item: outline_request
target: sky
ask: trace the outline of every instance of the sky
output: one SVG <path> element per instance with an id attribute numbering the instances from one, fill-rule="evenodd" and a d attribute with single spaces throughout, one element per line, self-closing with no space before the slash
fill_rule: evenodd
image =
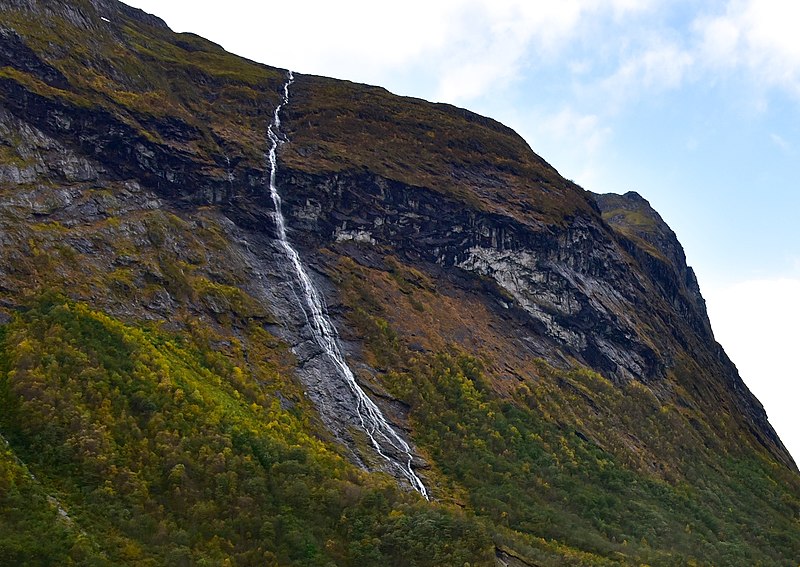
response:
<path id="1" fill-rule="evenodd" d="M 744 380 L 764 405 L 771 422 L 796 460 L 800 460 L 800 364 L 795 364 L 793 348 L 800 337 L 795 322 L 800 321 L 800 189 L 800 33 L 800 3 L 777 0 L 408 0 L 401 2 L 365 0 L 259 2 L 240 0 L 125 0 L 129 4 L 162 17 L 173 30 L 194 32 L 239 55 L 273 66 L 382 86 L 395 93 L 455 104 L 496 119 L 515 129 L 539 155 L 583 188 L 599 193 L 635 190 L 647 199 L 677 234 L 700 281 L 716 337 L 739 369 Z"/>

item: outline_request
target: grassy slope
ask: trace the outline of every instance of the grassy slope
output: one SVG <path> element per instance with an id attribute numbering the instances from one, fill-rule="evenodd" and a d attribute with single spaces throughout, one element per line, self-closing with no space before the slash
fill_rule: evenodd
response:
<path id="1" fill-rule="evenodd" d="M 502 320 L 483 311 L 481 302 L 390 257 L 367 267 L 331 256 L 330 272 L 340 281 L 350 312 L 349 320 L 368 344 L 368 360 L 383 371 L 386 387 L 410 406 L 409 423 L 421 448 L 436 466 L 431 476 L 442 497 L 463 503 L 496 526 L 510 529 L 517 549 L 527 549 L 528 557 L 544 564 L 559 564 L 568 557 L 580 561 L 571 549 L 595 554 L 587 564 L 641 562 L 656 565 L 791 565 L 800 550 L 800 478 L 750 445 L 732 416 L 707 414 L 673 402 L 659 401 L 646 387 L 634 382 L 620 389 L 588 369 L 559 370 L 537 360 L 516 359 L 506 353 L 508 339 L 491 331 L 503 327 Z M 702 379 L 703 370 L 686 361 L 671 379 L 680 385 Z M 551 556 L 558 544 L 567 546 L 556 559 Z M 453 325 L 447 332 L 436 328 L 441 325 Z M 460 332 L 459 325 L 472 329 L 469 333 Z"/>
<path id="2" fill-rule="evenodd" d="M 630 199 L 622 195 L 607 194 L 598 196 L 604 203 L 602 216 L 605 221 L 618 232 L 635 242 L 640 248 L 656 258 L 665 259 L 655 242 L 675 237 L 663 222 L 644 200 Z"/>
<path id="3" fill-rule="evenodd" d="M 458 198 L 481 210 L 511 216 L 523 223 L 562 224 L 566 218 L 579 212 L 591 213 L 585 193 L 578 187 L 562 178 L 554 169 L 531 150 L 522 138 L 510 129 L 490 119 L 445 104 L 432 104 L 418 99 L 396 96 L 381 88 L 310 76 L 300 76 L 293 87 L 291 102 L 286 109 L 286 122 L 292 144 L 286 147 L 281 157 L 287 167 L 310 172 L 334 172 L 346 169 L 362 169 L 415 186 L 423 186 Z"/>

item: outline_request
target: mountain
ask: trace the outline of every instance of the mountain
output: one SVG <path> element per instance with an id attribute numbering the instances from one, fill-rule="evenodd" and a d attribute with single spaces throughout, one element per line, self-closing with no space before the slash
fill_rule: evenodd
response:
<path id="1" fill-rule="evenodd" d="M 565 179 L 504 125 L 462 109 L 394 95 L 380 88 L 289 72 L 239 58 L 197 35 L 173 33 L 160 19 L 111 0 L 2 0 L 0 27 L 0 565 L 508 565 L 795 565 L 800 553 L 800 473 L 761 408 L 713 336 L 700 290 L 674 233 L 639 194 L 595 195 Z"/>

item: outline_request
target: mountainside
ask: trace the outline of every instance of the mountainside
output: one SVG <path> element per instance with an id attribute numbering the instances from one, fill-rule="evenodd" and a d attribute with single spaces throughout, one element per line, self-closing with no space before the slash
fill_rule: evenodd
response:
<path id="1" fill-rule="evenodd" d="M 800 553 L 800 473 L 761 408 L 713 336 L 698 284 L 674 233 L 639 194 L 595 195 L 564 179 L 509 128 L 463 109 L 394 95 L 380 88 L 287 72 L 240 58 L 193 34 L 174 34 L 160 19 L 112 0 L 0 0 L 0 565 L 37 565 L 767 565 L 795 566 Z"/>

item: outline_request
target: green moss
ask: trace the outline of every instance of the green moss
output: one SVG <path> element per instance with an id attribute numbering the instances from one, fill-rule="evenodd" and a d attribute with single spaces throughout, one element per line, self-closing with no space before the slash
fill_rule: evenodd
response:
<path id="1" fill-rule="evenodd" d="M 192 283 L 192 287 L 197 290 L 201 300 L 211 312 L 219 314 L 232 314 L 237 317 L 243 319 L 253 318 L 268 319 L 268 315 L 262 306 L 251 297 L 238 288 L 210 281 L 201 277 L 195 279 Z"/>
<path id="2" fill-rule="evenodd" d="M 0 70 L 0 80 L 6 80 L 11 81 L 32 92 L 47 98 L 62 100 L 70 104 L 80 108 L 89 108 L 93 105 L 89 100 L 72 92 L 66 91 L 52 87 L 30 74 L 16 69 L 12 67 L 2 67 Z"/>

